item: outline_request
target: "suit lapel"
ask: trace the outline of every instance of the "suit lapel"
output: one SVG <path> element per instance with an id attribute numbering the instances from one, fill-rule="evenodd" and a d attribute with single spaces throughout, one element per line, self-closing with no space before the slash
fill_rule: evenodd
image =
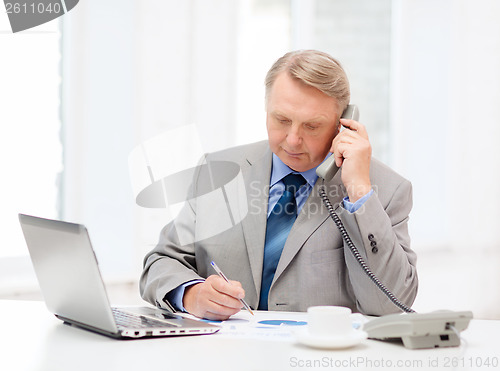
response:
<path id="1" fill-rule="evenodd" d="M 274 282 L 278 279 L 310 236 L 329 216 L 327 209 L 323 204 L 322 200 L 319 194 L 319 187 L 323 184 L 323 180 L 319 178 L 296 220 L 291 230 L 287 239 L 274 277 Z M 332 180 L 324 183 L 328 197 L 334 208 L 342 201 L 345 193 L 345 189 L 341 180 L 341 171 L 337 171 Z"/>
<path id="2" fill-rule="evenodd" d="M 245 182 L 248 204 L 248 211 L 247 215 L 242 221 L 243 232 L 248 254 L 253 278 L 258 298 L 262 277 L 263 260 L 265 237 L 265 229 L 267 221 L 267 212 L 269 192 L 269 184 L 271 172 L 272 160 L 272 153 L 269 147 L 263 157 L 261 153 L 259 158 L 248 158 L 247 160 L 250 166 L 242 170 Z"/>

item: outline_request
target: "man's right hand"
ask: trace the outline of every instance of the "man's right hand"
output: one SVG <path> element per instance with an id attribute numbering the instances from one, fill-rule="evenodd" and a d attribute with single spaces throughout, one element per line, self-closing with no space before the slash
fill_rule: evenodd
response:
<path id="1" fill-rule="evenodd" d="M 240 282 L 231 280 L 229 284 L 223 279 L 217 275 L 210 275 L 204 282 L 195 284 L 185 289 L 183 300 L 183 306 L 188 312 L 198 317 L 215 320 L 225 320 L 237 313 L 241 310 L 242 305 L 239 299 L 244 299 L 245 293 Z"/>

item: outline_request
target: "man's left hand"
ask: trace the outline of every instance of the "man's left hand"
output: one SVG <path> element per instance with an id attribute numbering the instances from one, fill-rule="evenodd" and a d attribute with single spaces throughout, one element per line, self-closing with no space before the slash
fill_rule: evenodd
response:
<path id="1" fill-rule="evenodd" d="M 347 190 L 349 201 L 353 203 L 366 194 L 371 190 L 371 184 L 369 174 L 371 155 L 372 151 L 367 132 L 365 126 L 356 121 L 347 119 L 340 119 L 340 123 L 345 129 L 338 134 L 334 139 L 330 151 L 335 157 L 336 165 L 340 168 L 342 165 L 342 181 Z"/>

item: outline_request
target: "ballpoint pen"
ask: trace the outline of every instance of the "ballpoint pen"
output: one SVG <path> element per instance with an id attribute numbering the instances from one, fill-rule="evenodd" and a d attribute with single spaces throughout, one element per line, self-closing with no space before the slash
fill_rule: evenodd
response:
<path id="1" fill-rule="evenodd" d="M 230 284 L 229 280 L 228 279 L 216 264 L 214 261 L 211 261 L 211 264 L 214 269 L 218 275 L 222 278 L 228 283 Z M 253 315 L 254 315 L 253 311 L 251 309 L 248 304 L 243 300 L 245 299 L 239 299 L 240 301 L 247 310 Z"/>

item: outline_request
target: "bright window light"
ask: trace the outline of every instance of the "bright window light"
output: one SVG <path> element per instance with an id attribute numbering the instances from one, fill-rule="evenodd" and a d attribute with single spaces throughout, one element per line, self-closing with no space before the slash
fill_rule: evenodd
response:
<path id="1" fill-rule="evenodd" d="M 57 19 L 29 30 L 13 34 L 6 13 L 0 11 L 0 131 L 0 166 L 2 174 L 0 185 L 0 222 L 2 233 L 2 241 L 0 251 L 0 258 L 27 255 L 27 248 L 19 225 L 17 213 L 26 213 L 49 218 L 56 218 L 58 214 L 58 178 L 62 168 L 62 146 L 60 140 L 61 123 L 59 118 L 60 92 L 60 34 Z"/>

